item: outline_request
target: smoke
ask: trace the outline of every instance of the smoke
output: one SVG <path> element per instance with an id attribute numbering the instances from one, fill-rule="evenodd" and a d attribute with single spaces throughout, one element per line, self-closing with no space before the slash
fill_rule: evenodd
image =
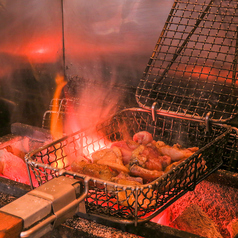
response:
<path id="1" fill-rule="evenodd" d="M 66 116 L 65 130 L 67 134 L 74 132 L 83 128 L 94 127 L 103 120 L 116 113 L 119 108 L 118 105 L 122 103 L 121 101 L 123 98 L 123 92 L 115 90 L 113 78 L 106 83 L 101 81 L 101 79 L 99 76 L 94 80 L 76 76 L 69 79 L 63 96 L 64 97 L 68 98 L 67 111 L 66 113 L 67 117 Z"/>
<path id="2" fill-rule="evenodd" d="M 127 88 L 135 88 L 139 81 L 172 5 L 172 1 L 131 1 L 127 0 L 121 1 L 116 0 L 110 1 L 88 0 L 90 1 L 63 0 L 64 22 L 62 18 L 62 0 L 18 0 L 10 1 L 0 0 L 0 62 L 1 66 L 0 73 L 0 89 L 2 100 L 10 103 L 7 109 L 10 115 L 10 123 L 19 122 L 41 127 L 43 115 L 48 108 L 53 97 L 56 85 L 54 80 L 57 74 L 65 70 L 65 74 L 68 79 L 77 76 L 84 79 L 88 82 L 87 90 L 77 96 L 83 101 L 87 101 L 93 109 L 90 113 L 98 118 L 111 113 L 122 99 Z M 65 52 L 63 52 L 63 32 L 64 34 L 64 42 Z M 62 20 L 64 24 L 64 33 L 62 29 Z M 104 108 L 103 112 L 97 108 Z M 111 106 L 105 107 L 105 103 Z M 95 121 L 92 117 L 89 121 Z"/>
<path id="3" fill-rule="evenodd" d="M 173 1 L 138 1 L 132 0 L 116 1 L 101 1 L 97 0 L 81 1 L 72 0 L 64 2 L 65 16 L 64 14 L 65 32 L 66 62 L 67 68 L 67 75 L 78 75 L 87 78 L 95 78 L 103 69 L 107 76 L 113 73 L 116 74 L 115 79 L 117 84 L 132 86 L 136 87 L 144 70 L 166 20 Z"/>

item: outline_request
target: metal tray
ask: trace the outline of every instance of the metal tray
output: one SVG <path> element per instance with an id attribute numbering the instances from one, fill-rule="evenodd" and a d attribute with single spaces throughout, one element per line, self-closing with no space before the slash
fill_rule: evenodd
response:
<path id="1" fill-rule="evenodd" d="M 218 168 L 222 163 L 222 157 L 231 131 L 231 127 L 224 125 L 213 124 L 208 128 L 204 122 L 170 117 L 158 115 L 152 117 L 152 112 L 148 110 L 139 108 L 132 108 L 123 110 L 98 126 L 96 132 L 91 129 L 80 131 L 53 142 L 50 144 L 30 153 L 26 157 L 26 161 L 32 183 L 40 185 L 58 176 L 71 176 L 80 180 L 87 195 L 85 202 L 86 213 L 93 214 L 113 221 L 124 223 L 134 223 L 148 221 L 162 211 L 185 193 L 195 187 L 195 185 L 205 178 Z M 70 165 L 73 159 L 83 154 L 87 156 L 97 150 L 106 148 L 112 141 L 123 140 L 126 133 L 132 136 L 137 132 L 143 130 L 150 132 L 155 140 L 161 140 L 170 145 L 177 143 L 187 147 L 196 146 L 200 148 L 198 151 L 169 172 L 150 183 L 139 186 L 126 186 L 94 178 L 81 174 L 69 171 Z"/>

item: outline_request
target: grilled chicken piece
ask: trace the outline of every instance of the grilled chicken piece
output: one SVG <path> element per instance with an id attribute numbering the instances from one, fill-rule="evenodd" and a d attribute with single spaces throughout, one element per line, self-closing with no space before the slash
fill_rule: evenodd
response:
<path id="1" fill-rule="evenodd" d="M 129 140 L 127 141 L 119 141 L 113 142 L 113 145 L 112 143 L 111 148 L 113 148 L 115 146 L 119 148 L 120 148 L 121 154 L 122 154 L 122 158 L 123 162 L 125 165 L 128 164 L 132 156 L 132 151 L 136 149 L 139 145 L 138 143 L 134 141 Z"/>
<path id="2" fill-rule="evenodd" d="M 77 161 L 75 160 L 71 165 L 71 167 L 72 171 L 83 174 L 93 177 L 108 181 L 110 181 L 112 177 L 116 176 L 116 173 L 111 170 L 110 169 L 107 165 L 102 165 L 94 163 L 89 163 L 85 161 Z"/>
<path id="3" fill-rule="evenodd" d="M 136 162 L 137 162 L 137 165 L 139 165 L 147 169 L 152 170 L 156 170 L 161 171 L 165 169 L 171 162 L 171 158 L 169 156 L 165 155 L 161 155 L 161 154 L 156 146 L 155 146 L 151 143 L 150 143 L 146 145 L 148 146 L 142 145 L 141 145 L 135 149 L 132 153 L 132 158 L 130 162 L 130 165 Z"/>
<path id="4" fill-rule="evenodd" d="M 111 149 L 103 149 L 101 150 L 95 151 L 92 155 L 92 159 L 93 163 L 95 163 L 99 160 L 103 158 L 103 156 L 107 155 L 105 154 L 111 151 Z"/>
<path id="5" fill-rule="evenodd" d="M 161 171 L 165 169 L 165 168 L 171 164 L 171 159 L 170 157 L 165 155 L 166 156 L 159 156 L 156 158 L 150 158 L 147 160 L 145 164 L 145 168 L 149 169 L 150 170 L 156 170 Z"/>
<path id="6" fill-rule="evenodd" d="M 182 161 L 179 161 L 172 163 L 166 167 L 164 171 L 165 173 L 168 172 L 174 168 L 184 160 L 180 160 Z"/>
<path id="7" fill-rule="evenodd" d="M 162 171 L 154 170 L 150 170 L 143 168 L 142 167 L 135 164 L 130 167 L 130 174 L 134 176 L 138 176 L 142 178 L 143 178 L 144 183 L 145 182 L 150 182 L 156 179 L 164 174 L 164 172 Z"/>
<path id="8" fill-rule="evenodd" d="M 152 136 L 149 132 L 145 131 L 141 131 L 139 132 L 135 134 L 134 133 L 133 140 L 133 141 L 138 142 L 140 144 L 146 145 L 151 142 L 153 141 L 153 137 Z"/>
<path id="9" fill-rule="evenodd" d="M 112 178 L 112 181 L 116 183 L 123 184 L 127 185 L 126 184 L 128 181 L 128 185 L 132 185 L 131 182 L 132 181 L 137 182 L 135 183 L 143 184 L 143 179 L 140 177 L 133 177 L 126 173 L 122 172 L 120 172 L 117 176 Z"/>
<path id="10" fill-rule="evenodd" d="M 125 166 L 124 165 L 122 159 L 122 155 L 120 149 L 117 147 L 115 146 L 110 149 L 106 149 L 101 151 L 99 156 L 95 156 L 97 155 L 97 152 L 92 156 L 95 163 L 96 160 L 96 163 L 102 165 L 106 165 L 113 169 L 114 169 L 120 172 L 121 171 L 128 173 L 129 171 L 129 169 Z"/>
<path id="11" fill-rule="evenodd" d="M 183 148 L 178 144 L 173 145 L 172 147 L 168 145 L 165 145 L 164 142 L 158 141 L 157 143 L 157 147 L 159 151 L 162 155 L 166 155 L 171 157 L 172 161 L 178 161 L 187 158 L 197 151 L 199 149 L 198 147 L 184 148 Z"/>
<path id="12" fill-rule="evenodd" d="M 132 153 L 132 157 L 134 158 L 139 157 L 144 157 L 148 159 L 152 158 L 156 158 L 161 155 L 156 147 L 151 144 L 146 146 L 145 145 L 141 145 L 135 149 Z"/>

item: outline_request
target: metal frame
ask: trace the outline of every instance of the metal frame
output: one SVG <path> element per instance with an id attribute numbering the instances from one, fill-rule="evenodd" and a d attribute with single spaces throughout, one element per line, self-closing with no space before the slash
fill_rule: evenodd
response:
<path id="1" fill-rule="evenodd" d="M 86 209 L 86 213 L 92 214 L 122 223 L 135 223 L 147 221 L 162 211 L 181 196 L 214 171 L 222 164 L 222 156 L 231 131 L 231 127 L 223 125 L 211 124 L 210 131 L 208 131 L 205 122 L 174 118 L 157 114 L 155 122 L 152 117 L 152 112 L 145 109 L 137 108 L 132 108 L 123 110 L 97 127 L 98 137 L 90 138 L 91 129 L 80 131 L 53 142 L 37 150 L 30 153 L 26 156 L 26 161 L 32 186 L 37 180 L 39 185 L 43 184 L 47 181 L 59 176 L 69 176 L 79 180 L 83 184 L 87 179 L 88 193 L 85 201 Z M 70 165 L 73 159 L 80 155 L 90 156 L 95 150 L 106 148 L 113 141 L 123 139 L 123 133 L 125 130 L 129 132 L 131 136 L 138 131 L 145 130 L 151 132 L 155 140 L 162 140 L 171 145 L 178 142 L 183 145 L 192 146 L 199 146 L 200 149 L 195 154 L 179 164 L 178 166 L 149 184 L 145 184 L 140 186 L 126 186 L 94 178 L 74 172 L 70 171 Z M 59 167 L 63 164 L 63 169 Z"/>
<path id="2" fill-rule="evenodd" d="M 167 114 L 171 114 L 176 117 L 197 118 L 204 120 L 208 112 L 211 112 L 211 120 L 218 123 L 225 123 L 237 115 L 238 103 L 237 97 L 238 93 L 236 82 L 237 78 L 238 46 L 238 12 L 237 1 L 227 0 L 223 1 L 217 0 L 191 0 L 187 1 L 181 0 L 175 0 L 170 13 L 150 59 L 147 65 L 136 92 L 136 98 L 140 107 L 149 109 L 155 101 L 157 104 L 157 112 Z"/>

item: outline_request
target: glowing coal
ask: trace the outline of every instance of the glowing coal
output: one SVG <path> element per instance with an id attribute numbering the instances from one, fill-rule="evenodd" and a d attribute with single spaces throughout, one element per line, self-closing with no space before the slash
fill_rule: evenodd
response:
<path id="1" fill-rule="evenodd" d="M 187 208 L 196 205 L 209 219 L 217 225 L 218 231 L 224 238 L 230 238 L 229 228 L 229 224 L 233 219 L 238 217 L 238 210 L 237 206 L 238 196 L 238 190 L 235 188 L 224 186 L 220 184 L 213 183 L 206 181 L 204 181 L 198 184 L 193 192 L 189 192 L 182 197 L 151 221 L 172 227 L 178 228 L 178 224 L 173 221 L 179 220 L 179 218 Z M 180 227 L 179 229 L 194 233 L 194 230 L 189 230 L 189 225 L 186 227 Z"/>
<path id="2" fill-rule="evenodd" d="M 15 181 L 30 185 L 30 183 L 26 166 L 25 162 L 19 157 L 9 152 L 5 149 L 1 149 L 3 150 L 0 150 L 0 175 L 4 177 L 8 178 Z M 37 183 L 34 179 L 33 182 L 34 186 L 37 186 Z"/>

